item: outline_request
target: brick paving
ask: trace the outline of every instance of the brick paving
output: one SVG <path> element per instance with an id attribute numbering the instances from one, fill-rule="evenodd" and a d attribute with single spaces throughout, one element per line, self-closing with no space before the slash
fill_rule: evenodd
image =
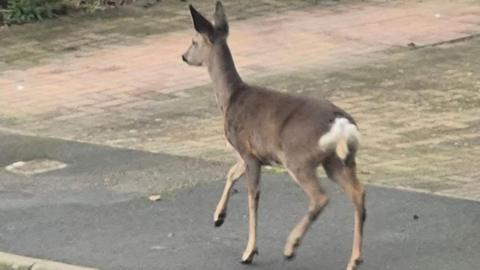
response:
<path id="1" fill-rule="evenodd" d="M 232 32 L 230 42 L 240 72 L 246 77 L 287 72 L 301 68 L 322 65 L 327 66 L 362 61 L 362 56 L 367 57 L 373 52 L 380 52 L 393 47 L 405 47 L 413 41 L 418 47 L 480 33 L 480 7 L 461 3 L 432 1 L 424 3 L 386 4 L 352 4 L 292 11 L 273 16 L 231 23 Z M 150 92 L 168 94 L 208 83 L 209 79 L 205 70 L 188 67 L 181 62 L 179 56 L 188 45 L 191 37 L 190 30 L 147 39 L 140 45 L 135 46 L 107 48 L 97 51 L 86 57 L 61 59 L 53 63 L 24 70 L 12 70 L 4 72 L 0 77 L 0 111 L 3 115 L 15 117 L 19 115 L 35 119 L 39 116 L 66 117 L 101 114 L 111 107 L 137 103 L 150 99 L 141 95 Z"/>
<path id="2" fill-rule="evenodd" d="M 28 133 L 150 151 L 220 160 L 228 159 L 230 155 L 224 145 L 220 118 L 215 110 L 210 92 L 205 90 L 209 79 L 204 69 L 189 67 L 180 62 L 180 56 L 190 42 L 192 30 L 175 32 L 146 39 L 140 45 L 100 49 L 83 57 L 66 57 L 48 64 L 23 70 L 10 70 L 0 74 L 0 127 Z M 287 81 L 284 86 L 279 82 L 285 74 L 323 70 L 340 70 L 388 59 L 405 58 L 411 42 L 417 47 L 424 47 L 480 34 L 480 5 L 466 1 L 404 2 L 341 4 L 304 10 L 294 10 L 279 14 L 232 22 L 230 44 L 241 74 L 247 79 L 267 83 L 273 78 L 272 85 L 281 90 L 291 90 Z M 421 95 L 404 88 L 403 80 L 381 82 L 381 88 L 398 87 L 388 94 L 379 94 L 361 90 L 363 82 L 352 82 L 351 78 L 344 80 L 357 85 L 357 91 L 342 91 L 341 81 L 334 85 L 335 92 L 320 92 L 354 114 L 361 124 L 364 137 L 364 153 L 361 158 L 366 180 L 371 183 L 419 190 L 463 198 L 480 199 L 479 175 L 475 168 L 479 163 L 480 106 L 468 106 L 460 112 L 451 101 L 480 104 L 478 83 L 466 89 L 452 87 L 425 89 Z M 463 76 L 476 78 L 476 74 L 460 73 L 455 70 L 457 63 L 451 63 L 437 73 L 454 81 Z M 430 101 L 426 108 L 414 105 L 418 99 Z M 419 76 L 416 81 L 428 81 L 430 70 L 426 68 L 424 77 Z M 358 76 L 368 77 L 367 73 Z"/>

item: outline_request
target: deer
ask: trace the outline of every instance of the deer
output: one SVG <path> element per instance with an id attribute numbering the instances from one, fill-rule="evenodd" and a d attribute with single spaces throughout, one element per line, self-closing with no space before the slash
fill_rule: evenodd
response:
<path id="1" fill-rule="evenodd" d="M 290 232 L 283 251 L 285 259 L 290 260 L 294 258 L 301 241 L 307 231 L 326 206 L 329 200 L 317 176 L 317 168 L 323 166 L 328 178 L 339 185 L 354 203 L 354 236 L 351 256 L 346 269 L 351 270 L 357 269 L 361 262 L 363 229 L 366 218 L 365 197 L 364 187 L 357 177 L 355 157 L 359 146 L 360 135 L 356 122 L 348 113 L 325 99 L 314 99 L 272 90 L 262 87 L 250 85 L 244 82 L 237 71 L 227 40 L 229 32 L 229 25 L 222 2 L 216 2 L 212 23 L 202 15 L 190 4 L 189 7 L 195 32 L 190 46 L 181 57 L 184 62 L 191 66 L 206 66 L 211 79 L 217 105 L 223 117 L 224 131 L 227 144 L 233 148 L 238 160 L 228 171 L 223 192 L 214 212 L 213 221 L 216 228 L 225 222 L 228 201 L 234 184 L 240 177 L 245 176 L 247 184 L 248 202 L 248 241 L 241 258 L 241 263 L 250 264 L 258 253 L 256 241 L 257 213 L 260 195 L 259 186 L 262 166 L 277 165 L 283 166 L 308 197 L 309 203 L 307 212 Z"/>

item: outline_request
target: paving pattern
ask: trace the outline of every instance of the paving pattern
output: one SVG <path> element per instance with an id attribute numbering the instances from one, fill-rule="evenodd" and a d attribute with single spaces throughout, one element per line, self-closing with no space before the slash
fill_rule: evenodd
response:
<path id="1" fill-rule="evenodd" d="M 363 58 L 369 58 L 372 52 L 380 52 L 393 47 L 404 47 L 413 42 L 417 47 L 469 36 L 480 32 L 480 5 L 432 1 L 425 3 L 385 4 L 353 4 L 294 11 L 232 23 L 230 43 L 238 66 L 242 74 L 247 77 L 288 72 L 307 67 L 329 66 L 359 61 Z M 53 63 L 24 70 L 12 70 L 4 72 L 0 77 L 0 112 L 6 116 L 53 120 L 72 119 L 106 113 L 119 107 L 127 109 L 153 105 L 152 95 L 166 95 L 208 83 L 209 79 L 205 70 L 188 67 L 180 61 L 180 56 L 189 44 L 193 31 L 187 30 L 148 39 L 142 45 L 102 49 L 85 57 L 75 57 L 58 60 Z"/>

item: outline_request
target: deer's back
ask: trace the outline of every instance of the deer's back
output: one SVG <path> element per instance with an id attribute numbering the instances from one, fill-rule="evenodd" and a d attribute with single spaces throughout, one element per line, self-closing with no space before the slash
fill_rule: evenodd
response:
<path id="1" fill-rule="evenodd" d="M 322 99 L 312 99 L 274 91 L 258 87 L 248 86 L 235 92 L 231 98 L 226 112 L 225 123 L 225 133 L 227 138 L 240 154 L 249 154 L 253 155 L 266 164 L 283 162 L 287 152 L 291 157 L 297 153 L 306 158 L 314 158 L 319 155 L 318 141 L 321 136 L 328 131 L 336 117 L 344 117 L 354 123 L 352 117 L 329 101 Z"/>

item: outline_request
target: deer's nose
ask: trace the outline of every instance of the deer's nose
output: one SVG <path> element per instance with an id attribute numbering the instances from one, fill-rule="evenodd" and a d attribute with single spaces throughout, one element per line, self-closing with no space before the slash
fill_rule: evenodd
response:
<path id="1" fill-rule="evenodd" d="M 183 54 L 182 56 L 182 60 L 185 62 L 187 62 L 187 60 Z"/>

